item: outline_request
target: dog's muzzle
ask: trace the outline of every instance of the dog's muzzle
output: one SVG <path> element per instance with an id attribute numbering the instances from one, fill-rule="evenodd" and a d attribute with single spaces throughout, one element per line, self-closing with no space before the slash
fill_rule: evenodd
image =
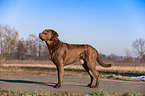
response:
<path id="1" fill-rule="evenodd" d="M 43 34 L 41 32 L 39 35 L 39 38 L 43 41 L 44 41 Z"/>

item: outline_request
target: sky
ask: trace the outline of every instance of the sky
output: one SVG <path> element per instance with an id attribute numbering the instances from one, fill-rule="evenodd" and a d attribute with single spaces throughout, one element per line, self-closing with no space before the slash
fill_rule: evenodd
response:
<path id="1" fill-rule="evenodd" d="M 12 28 L 14 28 L 18 31 L 20 40 L 22 38 L 26 39 L 31 33 L 38 36 L 40 32 L 46 29 L 52 29 L 56 31 L 59 35 L 59 39 L 64 42 L 72 44 L 87 44 L 91 45 L 99 51 L 97 52 L 108 55 L 113 54 L 121 56 L 125 56 L 126 54 L 125 50 L 127 49 L 130 50 L 132 56 L 136 56 L 133 52 L 132 43 L 135 40 L 141 38 L 145 38 L 145 0 L 0 0 L 0 25 L 8 25 Z"/>

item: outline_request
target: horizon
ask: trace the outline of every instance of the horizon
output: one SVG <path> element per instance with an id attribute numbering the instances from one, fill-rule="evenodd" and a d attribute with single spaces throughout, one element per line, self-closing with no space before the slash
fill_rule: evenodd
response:
<path id="1" fill-rule="evenodd" d="M 145 1 L 143 0 L 100 0 L 68 0 L 70 1 L 64 0 L 20 0 L 22 1 L 16 0 L 0 0 L 0 25 L 8 25 L 12 28 L 14 28 L 18 31 L 19 35 L 19 39 L 23 38 L 25 39 L 31 34 L 38 36 L 43 30 L 48 29 L 52 29 L 56 31 L 59 35 L 59 39 L 64 42 L 72 44 L 87 44 L 91 45 L 99 51 L 97 52 L 108 55 L 113 54 L 120 56 L 126 56 L 125 50 L 127 49 L 132 52 L 131 56 L 137 56 L 133 53 L 132 42 L 139 38 L 145 38 Z"/>

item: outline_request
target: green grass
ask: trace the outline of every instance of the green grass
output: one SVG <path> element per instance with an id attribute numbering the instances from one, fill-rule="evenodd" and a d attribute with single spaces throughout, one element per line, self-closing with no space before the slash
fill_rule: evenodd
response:
<path id="1" fill-rule="evenodd" d="M 103 91 L 100 91 L 92 93 L 89 95 L 94 96 L 145 96 L 143 93 L 137 92 L 130 92 L 123 94 L 119 95 L 121 94 L 111 93 L 111 94 Z"/>
<path id="2" fill-rule="evenodd" d="M 4 90 L 0 90 L 0 96 L 84 96 L 84 94 L 77 93 L 67 92 L 60 92 L 54 93 L 43 91 L 39 90 L 41 91 L 35 92 L 30 92 L 32 93 L 25 91 L 14 91 Z"/>
<path id="3" fill-rule="evenodd" d="M 89 95 L 94 96 L 114 96 L 112 95 L 117 96 L 117 94 L 108 94 L 107 92 L 101 91 L 97 91 L 99 92 L 94 92 Z"/>
<path id="4" fill-rule="evenodd" d="M 86 96 L 86 94 L 75 93 L 69 92 L 64 92 L 50 93 L 52 92 L 41 91 L 41 90 L 37 92 L 33 92 L 21 91 L 14 91 L 6 90 L 2 89 L 4 90 L 0 90 L 0 96 Z M 102 91 L 96 91 L 98 92 L 94 92 L 87 95 L 90 96 L 145 96 L 143 93 L 135 92 L 130 92 L 123 94 L 119 95 L 121 94 L 111 93 L 112 94 Z"/>
<path id="5" fill-rule="evenodd" d="M 135 92 L 129 92 L 127 93 L 126 93 L 122 96 L 145 96 L 143 93 Z"/>

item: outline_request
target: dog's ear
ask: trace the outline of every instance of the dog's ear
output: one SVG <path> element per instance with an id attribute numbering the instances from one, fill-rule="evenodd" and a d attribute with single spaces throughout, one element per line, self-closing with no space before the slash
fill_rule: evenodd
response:
<path id="1" fill-rule="evenodd" d="M 51 37 L 54 39 L 58 37 L 59 36 L 56 31 L 52 30 L 51 29 L 52 33 L 53 36 Z"/>

